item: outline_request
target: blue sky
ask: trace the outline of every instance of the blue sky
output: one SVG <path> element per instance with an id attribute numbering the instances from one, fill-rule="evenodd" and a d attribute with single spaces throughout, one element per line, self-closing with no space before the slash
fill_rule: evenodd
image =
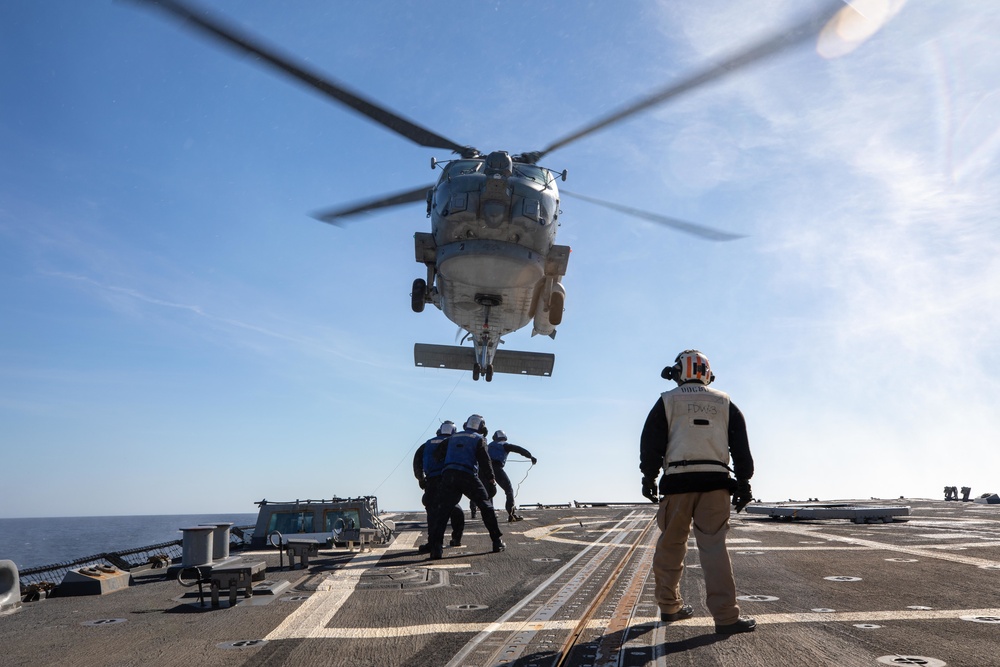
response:
<path id="1" fill-rule="evenodd" d="M 558 241 L 571 246 L 565 317 L 556 339 L 530 338 L 530 328 L 507 336 L 505 348 L 556 353 L 553 378 L 496 377 L 490 385 L 458 372 L 413 367 L 413 342 L 452 344 L 456 329 L 436 308 L 413 314 L 408 301 L 411 281 L 425 273 L 413 256 L 413 232 L 430 230 L 420 204 L 378 213 L 342 229 L 320 224 L 309 212 L 431 182 L 430 158 L 449 155 L 424 149 L 184 29 L 161 13 L 127 2 L 17 1 L 0 3 L 0 441 L 3 453 L 0 517 L 254 511 L 253 501 L 376 494 L 383 509 L 420 507 L 409 458 L 444 418 L 461 422 L 474 411 L 539 457 L 537 467 L 511 463 L 520 503 L 639 500 L 638 437 L 647 412 L 667 385 L 658 373 L 682 348 L 697 347 L 710 356 L 718 381 L 745 413 L 757 466 L 753 487 L 759 498 L 939 497 L 946 484 L 1000 492 L 1000 354 L 1000 233 L 996 223 L 1000 113 L 1000 8 L 991 3 L 911 2 L 853 54 L 825 60 L 811 43 L 548 155 L 545 166 L 570 172 L 566 189 L 748 235 L 730 243 L 710 243 L 569 198 L 564 199 Z M 200 4 L 365 95 L 457 142 L 514 152 L 533 150 L 810 12 L 818 3 L 787 0 L 607 3 L 469 2 L 204 2 Z M 872 17 L 900 4 L 868 1 L 862 10 Z"/>

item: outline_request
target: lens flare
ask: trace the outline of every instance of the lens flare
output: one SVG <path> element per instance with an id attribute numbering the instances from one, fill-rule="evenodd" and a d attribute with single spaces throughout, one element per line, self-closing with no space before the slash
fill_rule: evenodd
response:
<path id="1" fill-rule="evenodd" d="M 853 51 L 875 34 L 905 6 L 906 0 L 853 0 L 844 6 L 821 30 L 817 43 L 817 53 L 824 58 L 831 59 L 840 57 Z"/>

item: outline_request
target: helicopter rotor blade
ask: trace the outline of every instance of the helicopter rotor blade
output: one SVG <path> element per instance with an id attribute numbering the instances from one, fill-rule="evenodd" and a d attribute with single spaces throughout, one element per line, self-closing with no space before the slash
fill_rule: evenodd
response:
<path id="1" fill-rule="evenodd" d="M 338 227 L 344 219 L 376 210 L 421 201 L 426 201 L 428 191 L 434 186 L 425 185 L 414 189 L 385 196 L 372 200 L 318 212 L 312 215 L 316 219 Z"/>
<path id="2" fill-rule="evenodd" d="M 662 224 L 678 231 L 712 241 L 722 242 L 745 238 L 745 236 L 712 228 L 708 226 L 692 223 L 650 212 L 606 201 L 560 189 L 560 193 L 632 216 Z"/>
<path id="3" fill-rule="evenodd" d="M 222 21 L 177 0 L 131 0 L 156 6 L 199 29 L 235 49 L 260 59 L 284 73 L 421 146 L 446 149 L 464 155 L 476 151 L 470 147 L 462 146 L 350 91 L 341 85 L 274 51 Z"/>
<path id="4" fill-rule="evenodd" d="M 602 118 L 551 144 L 543 150 L 524 154 L 525 160 L 535 163 L 549 153 L 616 123 L 620 122 L 647 109 L 664 103 L 687 92 L 762 61 L 812 37 L 816 36 L 835 14 L 846 6 L 842 0 L 836 0 L 808 19 L 791 28 L 782 29 L 744 49 L 734 53 L 717 64 L 678 83 L 672 84 L 663 89 L 635 102 L 620 110 Z"/>

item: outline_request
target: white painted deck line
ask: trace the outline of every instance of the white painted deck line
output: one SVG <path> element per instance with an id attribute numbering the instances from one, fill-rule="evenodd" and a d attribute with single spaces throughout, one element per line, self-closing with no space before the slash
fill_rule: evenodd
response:
<path id="1" fill-rule="evenodd" d="M 324 635 L 325 626 L 355 590 L 363 573 L 385 555 L 394 551 L 413 550 L 415 542 L 421 533 L 414 531 L 401 533 L 384 551 L 377 553 L 359 553 L 349 560 L 343 569 L 330 573 L 309 598 L 270 633 L 264 638 L 268 641 L 282 639 L 320 637 Z"/>
<path id="2" fill-rule="evenodd" d="M 461 623 L 431 624 L 376 628 L 325 628 L 311 637 L 333 639 L 380 639 L 444 633 L 477 633 L 487 630 L 491 632 L 513 632 L 523 630 L 539 631 L 548 630 L 574 630 L 579 620 L 560 620 L 529 623 L 515 621 L 492 623 Z M 929 620 L 958 619 L 964 616 L 991 617 L 1000 617 L 1000 608 L 977 609 L 927 610 L 922 611 L 904 610 L 784 614 L 753 614 L 760 625 L 804 623 L 877 623 L 893 621 L 905 621 L 909 622 Z M 714 620 L 709 616 L 693 618 L 669 624 L 693 627 L 714 627 Z M 605 629 L 612 619 L 593 619 L 586 624 L 589 629 Z M 659 623 L 658 617 L 637 617 L 633 618 L 632 626 Z"/>

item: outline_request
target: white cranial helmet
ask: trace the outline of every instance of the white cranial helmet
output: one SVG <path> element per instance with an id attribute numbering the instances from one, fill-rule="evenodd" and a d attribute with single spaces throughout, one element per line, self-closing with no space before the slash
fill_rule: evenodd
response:
<path id="1" fill-rule="evenodd" d="M 675 380 L 678 385 L 690 382 L 698 382 L 704 385 L 708 385 L 715 379 L 708 358 L 698 350 L 686 350 L 677 355 L 674 365 L 666 368 L 661 373 L 662 378 Z"/>

